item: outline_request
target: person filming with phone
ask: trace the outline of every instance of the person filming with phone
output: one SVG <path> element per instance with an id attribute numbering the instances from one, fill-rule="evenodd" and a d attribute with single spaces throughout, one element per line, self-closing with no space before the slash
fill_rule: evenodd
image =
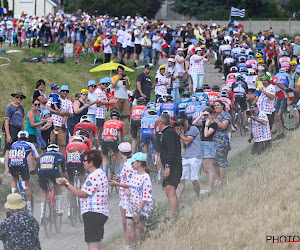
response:
<path id="1" fill-rule="evenodd" d="M 129 102 L 127 90 L 131 89 L 130 88 L 130 83 L 129 79 L 124 72 L 124 67 L 120 65 L 119 65 L 117 69 L 117 75 L 111 78 L 111 88 L 114 88 L 114 94 L 117 99 L 118 97 L 118 101 L 114 104 L 115 109 L 120 112 L 123 116 L 123 117 L 127 117 L 129 120 L 130 114 L 130 102 Z"/>
<path id="2" fill-rule="evenodd" d="M 250 107 L 251 110 L 249 110 L 246 112 L 248 119 L 248 120 L 252 125 L 252 130 L 254 141 L 253 147 L 251 153 L 252 155 L 256 154 L 260 154 L 268 148 L 271 144 L 271 134 L 268 117 L 267 116 L 264 112 L 260 111 L 259 110 L 256 104 L 252 104 Z"/>

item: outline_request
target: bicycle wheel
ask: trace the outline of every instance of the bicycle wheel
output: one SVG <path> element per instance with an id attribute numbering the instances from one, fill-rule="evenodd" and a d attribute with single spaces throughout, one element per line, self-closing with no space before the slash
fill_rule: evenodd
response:
<path id="1" fill-rule="evenodd" d="M 80 198 L 76 196 L 75 199 L 76 197 L 76 214 L 78 217 L 79 222 L 82 223 L 83 223 L 82 217 L 81 214 L 81 209 Z M 81 186 L 80 179 L 80 178 L 77 174 L 74 178 L 74 185 L 77 189 L 81 189 L 80 186 Z"/>
<path id="2" fill-rule="evenodd" d="M 111 155 L 109 153 L 109 162 L 106 169 L 106 175 L 109 182 L 110 178 L 111 173 L 110 175 L 111 170 L 110 172 L 111 168 L 110 170 L 111 167 L 110 162 L 111 162 L 110 157 L 111 159 Z M 111 198 L 112 194 L 112 187 L 110 186 L 108 186 L 108 197 Z"/>
<path id="3" fill-rule="evenodd" d="M 32 193 L 31 196 L 31 214 L 34 214 L 34 199 Z"/>
<path id="4" fill-rule="evenodd" d="M 72 226 L 75 227 L 76 225 L 77 219 L 78 217 L 77 204 L 78 206 L 77 201 L 75 194 L 71 193 L 70 196 L 70 218 Z"/>
<path id="5" fill-rule="evenodd" d="M 56 207 L 54 203 L 53 210 L 53 219 L 54 225 L 56 232 L 56 233 L 60 233 L 61 232 L 62 220 L 62 215 L 58 215 L 56 212 Z"/>
<path id="6" fill-rule="evenodd" d="M 299 111 L 297 108 L 297 106 L 295 107 L 291 105 L 290 104 L 282 113 L 281 117 L 281 121 L 285 129 L 289 131 L 293 131 L 299 127 Z"/>
<path id="7" fill-rule="evenodd" d="M 243 134 L 243 125 L 242 114 L 241 110 L 238 110 L 238 122 L 239 130 L 242 137 Z"/>
<path id="8" fill-rule="evenodd" d="M 155 159 L 154 148 L 152 143 L 151 141 L 148 148 L 147 157 L 147 165 L 150 167 L 151 171 L 150 175 L 152 180 L 155 181 L 159 180 L 158 179 L 158 173 L 155 163 Z"/>
<path id="9" fill-rule="evenodd" d="M 49 239 L 51 238 L 52 224 L 53 224 L 51 208 L 51 203 L 49 199 L 50 198 L 46 198 L 45 202 L 44 203 L 44 211 L 43 224 L 45 233 L 47 238 Z"/>

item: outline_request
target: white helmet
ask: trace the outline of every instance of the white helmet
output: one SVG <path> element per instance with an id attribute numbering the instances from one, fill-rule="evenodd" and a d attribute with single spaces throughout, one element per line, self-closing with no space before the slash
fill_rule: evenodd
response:
<path id="1" fill-rule="evenodd" d="M 47 152 L 53 152 L 51 151 L 58 152 L 59 150 L 59 149 L 58 145 L 54 144 L 50 144 L 47 148 Z"/>
<path id="2" fill-rule="evenodd" d="M 76 141 L 83 142 L 84 142 L 84 138 L 83 140 L 82 136 L 76 135 L 69 141 L 72 142 Z"/>
<path id="3" fill-rule="evenodd" d="M 28 139 L 29 137 L 29 133 L 27 131 L 23 130 L 22 130 L 20 131 L 19 131 L 17 135 L 18 139 Z"/>
<path id="4" fill-rule="evenodd" d="M 169 110 L 165 110 L 161 113 L 164 114 L 166 114 L 170 116 L 170 114 Z"/>
<path id="5" fill-rule="evenodd" d="M 229 92 L 230 88 L 227 84 L 224 84 L 221 89 L 224 90 L 228 90 Z"/>
<path id="6" fill-rule="evenodd" d="M 281 73 L 286 73 L 286 69 L 284 68 L 280 68 L 279 71 Z"/>
<path id="7" fill-rule="evenodd" d="M 86 115 L 82 115 L 84 116 L 81 116 L 80 121 L 80 123 L 85 122 L 91 122 L 90 118 Z"/>

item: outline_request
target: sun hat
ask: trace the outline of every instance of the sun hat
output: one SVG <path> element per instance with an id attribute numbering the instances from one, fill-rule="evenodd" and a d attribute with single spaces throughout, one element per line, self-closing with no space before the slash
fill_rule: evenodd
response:
<path id="1" fill-rule="evenodd" d="M 132 150 L 131 144 L 128 142 L 122 142 L 118 147 L 119 151 L 124 152 L 131 152 Z"/>
<path id="2" fill-rule="evenodd" d="M 99 86 L 100 85 L 104 83 L 106 83 L 106 81 L 105 77 L 103 78 L 101 78 L 99 82 Z"/>
<path id="3" fill-rule="evenodd" d="M 45 111 L 44 109 L 42 113 L 43 117 L 47 115 L 47 114 L 51 114 L 49 110 L 45 109 Z"/>
<path id="4" fill-rule="evenodd" d="M 89 80 L 88 83 L 88 87 L 92 85 L 96 85 L 96 82 L 93 80 Z"/>
<path id="5" fill-rule="evenodd" d="M 86 89 L 82 89 L 81 92 L 81 94 L 88 94 L 88 90 Z"/>
<path id="6" fill-rule="evenodd" d="M 290 61 L 290 65 L 295 64 L 297 65 L 297 62 L 295 61 Z"/>
<path id="7" fill-rule="evenodd" d="M 22 196 L 20 194 L 16 193 L 12 193 L 7 196 L 7 201 L 4 205 L 5 208 L 8 209 L 15 210 L 22 209 L 26 206 L 26 202 L 22 200 Z"/>
<path id="8" fill-rule="evenodd" d="M 178 52 L 183 52 L 183 49 L 182 48 L 178 48 L 177 51 Z"/>
<path id="9" fill-rule="evenodd" d="M 133 157 L 127 160 L 129 162 L 141 161 L 145 161 L 146 163 L 147 159 L 147 155 L 146 153 L 138 152 L 139 153 L 136 153 L 132 156 Z"/>
<path id="10" fill-rule="evenodd" d="M 260 78 L 263 79 L 265 79 L 269 81 L 270 83 L 270 76 L 266 75 L 264 75 Z"/>
<path id="11" fill-rule="evenodd" d="M 199 47 L 196 47 L 195 50 L 195 52 L 203 50 Z"/>
<path id="12" fill-rule="evenodd" d="M 17 91 L 19 92 L 12 93 L 11 96 L 14 97 L 17 95 L 22 96 L 23 99 L 26 99 L 26 96 L 22 93 L 24 92 Z"/>
<path id="13" fill-rule="evenodd" d="M 111 78 L 110 77 L 106 77 L 104 78 L 106 82 L 107 83 L 111 84 Z"/>
<path id="14" fill-rule="evenodd" d="M 55 89 L 59 89 L 59 85 L 55 84 L 52 84 L 51 86 L 51 90 Z"/>
<path id="15" fill-rule="evenodd" d="M 62 85 L 60 89 L 60 91 L 69 91 L 69 89 L 68 85 Z"/>

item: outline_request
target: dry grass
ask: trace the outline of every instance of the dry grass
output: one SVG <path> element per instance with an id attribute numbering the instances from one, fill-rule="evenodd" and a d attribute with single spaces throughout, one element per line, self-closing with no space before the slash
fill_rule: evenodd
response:
<path id="1" fill-rule="evenodd" d="M 152 236 L 143 243 L 143 249 L 246 249 L 262 249 L 274 247 L 299 249 L 300 243 L 285 243 L 276 245 L 266 244 L 266 235 L 299 235 L 299 227 L 300 221 L 298 192 L 300 188 L 299 176 L 300 178 L 298 155 L 300 151 L 298 144 L 298 139 L 300 135 L 300 130 L 290 134 L 286 140 L 261 157 L 244 158 L 245 162 L 240 162 L 240 171 L 234 171 L 228 178 L 228 182 L 204 200 L 194 202 L 190 198 L 186 203 L 179 220 L 175 223 L 160 224 L 160 228 L 152 232 Z"/>

